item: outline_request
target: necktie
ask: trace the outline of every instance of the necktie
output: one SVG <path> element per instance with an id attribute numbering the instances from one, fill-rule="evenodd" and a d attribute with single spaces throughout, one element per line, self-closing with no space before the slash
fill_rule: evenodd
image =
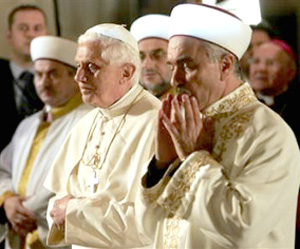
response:
<path id="1" fill-rule="evenodd" d="M 20 100 L 18 107 L 19 114 L 23 117 L 25 117 L 34 113 L 42 108 L 43 104 L 37 95 L 35 89 L 33 82 L 33 74 L 27 71 L 24 71 L 20 76 L 18 80 L 17 81 L 17 85 L 21 93 Z"/>

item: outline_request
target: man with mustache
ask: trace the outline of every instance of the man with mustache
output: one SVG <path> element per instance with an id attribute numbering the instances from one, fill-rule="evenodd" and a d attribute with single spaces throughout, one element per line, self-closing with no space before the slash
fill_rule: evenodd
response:
<path id="1" fill-rule="evenodd" d="M 223 9 L 206 5 L 183 4 L 177 6 L 172 10 L 168 56 L 168 60 L 172 68 L 171 85 L 187 92 L 164 100 L 159 115 L 155 155 L 143 179 L 142 195 L 144 200 L 139 210 L 145 210 L 140 219 L 147 225 L 147 230 L 154 240 L 154 248 L 294 248 L 297 201 L 300 178 L 300 153 L 295 136 L 290 128 L 280 116 L 258 101 L 250 86 L 243 78 L 238 62 L 248 47 L 251 37 L 251 29 L 237 17 Z"/>
<path id="2" fill-rule="evenodd" d="M 45 105 L 42 110 L 24 119 L 17 128 L 10 143 L 0 154 L 0 208 L 1 214 L 0 239 L 6 238 L 6 248 L 20 249 L 25 248 L 48 248 L 45 242 L 48 230 L 46 219 L 46 212 L 48 201 L 52 193 L 43 188 L 43 182 L 60 147 L 70 130 L 79 119 L 92 109 L 90 105 L 83 104 L 78 86 L 74 79 L 76 68 L 75 57 L 77 46 L 77 42 L 53 36 L 41 36 L 34 39 L 31 44 L 31 55 L 34 62 L 35 77 L 34 82 L 38 95 Z"/>
<path id="3" fill-rule="evenodd" d="M 130 30 L 132 34 L 138 42 L 142 66 L 140 84 L 154 95 L 157 97 L 162 99 L 167 93 L 171 91 L 170 79 L 171 75 L 171 70 L 167 63 L 168 36 L 169 28 L 169 16 L 160 14 L 150 14 L 137 18 L 132 24 Z"/>

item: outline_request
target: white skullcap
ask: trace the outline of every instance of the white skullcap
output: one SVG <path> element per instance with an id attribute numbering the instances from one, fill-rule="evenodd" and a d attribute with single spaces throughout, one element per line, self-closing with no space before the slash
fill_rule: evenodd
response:
<path id="1" fill-rule="evenodd" d="M 148 38 L 159 38 L 167 40 L 169 39 L 169 37 L 170 17 L 166 15 L 158 14 L 148 14 L 137 19 L 133 22 L 131 26 L 130 31 L 135 38 L 138 42 L 143 39 Z"/>
<path id="2" fill-rule="evenodd" d="M 119 40 L 130 46 L 138 53 L 139 53 L 137 41 L 135 39 L 129 31 L 121 25 L 110 23 L 104 23 L 92 27 L 88 29 L 85 33 L 85 34 L 90 33 L 101 35 L 115 39 Z"/>
<path id="3" fill-rule="evenodd" d="M 40 59 L 50 59 L 58 61 L 70 65 L 68 66 L 76 67 L 75 57 L 77 49 L 77 42 L 73 41 L 59 37 L 53 36 L 40 36 L 33 39 L 30 46 L 30 51 L 31 57 L 33 61 Z"/>
<path id="4" fill-rule="evenodd" d="M 174 7 L 170 15 L 171 20 L 169 37 L 177 35 L 184 35 L 199 38 L 216 44 L 228 50 L 234 54 L 240 59 L 248 47 L 251 39 L 252 31 L 249 25 L 246 24 L 229 12 L 220 8 L 201 4 L 181 4 Z"/>

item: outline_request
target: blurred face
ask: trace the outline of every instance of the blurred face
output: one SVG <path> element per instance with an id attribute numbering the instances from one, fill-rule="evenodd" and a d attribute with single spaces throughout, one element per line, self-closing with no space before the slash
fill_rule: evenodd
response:
<path id="1" fill-rule="evenodd" d="M 43 102 L 53 107 L 57 107 L 62 105 L 72 98 L 75 94 L 79 92 L 78 87 L 74 79 L 74 73 L 71 73 L 69 67 L 61 63 L 51 60 L 44 59 L 40 59 L 34 62 L 35 75 L 34 80 L 35 87 L 38 95 Z"/>
<path id="2" fill-rule="evenodd" d="M 171 66 L 172 72 L 171 85 L 180 89 L 179 91 L 188 93 L 189 95 L 193 95 L 197 100 L 201 110 L 213 103 L 221 97 L 225 90 L 225 84 L 220 79 L 220 67 L 218 62 L 210 62 L 207 54 L 199 40 L 195 38 L 184 36 L 174 36 L 169 40 L 168 56 L 168 60 Z"/>
<path id="3" fill-rule="evenodd" d="M 262 44 L 265 42 L 270 40 L 270 37 L 267 32 L 266 32 L 262 30 L 254 30 L 252 34 L 251 41 L 251 48 L 255 50 L 257 48 Z"/>
<path id="4" fill-rule="evenodd" d="M 162 39 L 154 38 L 149 38 L 140 41 L 139 43 L 140 57 L 142 62 L 141 83 L 144 87 L 155 95 L 158 96 L 170 88 L 170 82 L 171 72 L 169 67 L 167 63 L 167 57 L 168 41 Z"/>
<path id="5" fill-rule="evenodd" d="M 241 60 L 241 66 L 243 70 L 247 77 L 248 77 L 249 71 L 249 64 L 251 59 L 253 55 L 254 50 L 255 50 L 261 45 L 265 42 L 269 41 L 270 39 L 270 37 L 267 32 L 266 32 L 262 30 L 254 30 L 252 34 L 251 41 L 249 46 L 247 50 L 243 56 Z"/>
<path id="6" fill-rule="evenodd" d="M 13 22 L 10 30 L 8 31 L 7 36 L 8 41 L 11 46 L 14 53 L 20 56 L 30 56 L 30 43 L 33 38 L 43 35 L 47 35 L 47 29 L 43 14 L 36 10 L 22 10 L 24 11 L 19 11 L 15 14 Z"/>
<path id="7" fill-rule="evenodd" d="M 129 82 L 125 82 L 123 78 L 124 73 L 123 66 L 115 65 L 109 63 L 101 58 L 101 53 L 103 49 L 100 45 L 98 45 L 94 42 L 86 42 L 79 45 L 75 59 L 77 63 L 77 72 L 75 78 L 79 86 L 82 96 L 83 101 L 97 107 L 103 108 L 107 108 L 115 102 L 120 98 L 127 92 L 130 87 Z"/>
<path id="8" fill-rule="evenodd" d="M 262 45 L 254 51 L 253 58 L 250 67 L 250 80 L 252 88 L 256 91 L 262 92 L 268 95 L 275 95 L 283 91 L 288 87 L 289 79 L 288 55 L 283 52 L 279 46 L 269 43 L 267 43 Z"/>

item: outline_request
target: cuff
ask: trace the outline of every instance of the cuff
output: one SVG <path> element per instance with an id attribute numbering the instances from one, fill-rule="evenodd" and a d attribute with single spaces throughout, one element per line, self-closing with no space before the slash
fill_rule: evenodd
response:
<path id="1" fill-rule="evenodd" d="M 7 191 L 3 193 L 0 197 L 0 207 L 2 207 L 6 199 L 10 197 L 16 195 L 11 191 Z"/>
<path id="2" fill-rule="evenodd" d="M 149 170 L 150 166 L 151 168 L 151 163 L 149 166 L 148 171 L 142 180 L 142 192 L 143 200 L 148 204 L 149 204 L 155 201 L 160 195 L 163 191 L 165 187 L 168 183 L 170 179 L 178 168 L 182 162 L 178 159 L 176 159 L 167 169 L 167 170 L 157 170 L 160 172 L 154 174 L 160 175 L 159 179 L 154 179 L 156 180 L 154 185 L 149 187 L 148 183 L 147 186 L 144 185 L 146 181 L 148 181 L 147 177 L 151 177 L 151 169 Z M 149 173 L 150 170 L 150 175 Z M 153 180 L 152 183 L 154 182 Z"/>
<path id="3" fill-rule="evenodd" d="M 196 151 L 188 156 L 186 160 L 181 164 L 179 169 L 175 173 L 173 177 L 172 177 L 157 201 L 158 205 L 165 209 L 171 216 L 184 214 L 187 211 L 190 204 L 194 198 L 195 192 L 197 189 L 196 187 L 192 187 L 195 181 L 200 181 L 202 178 L 207 176 L 211 170 L 210 169 L 215 168 L 219 169 L 220 166 L 207 151 Z"/>
<path id="4" fill-rule="evenodd" d="M 28 248 L 33 249 L 41 249 L 45 248 L 45 247 L 41 241 L 39 237 L 39 235 L 38 230 L 34 230 L 33 232 L 27 234 L 26 239 L 26 246 L 27 244 Z"/>

